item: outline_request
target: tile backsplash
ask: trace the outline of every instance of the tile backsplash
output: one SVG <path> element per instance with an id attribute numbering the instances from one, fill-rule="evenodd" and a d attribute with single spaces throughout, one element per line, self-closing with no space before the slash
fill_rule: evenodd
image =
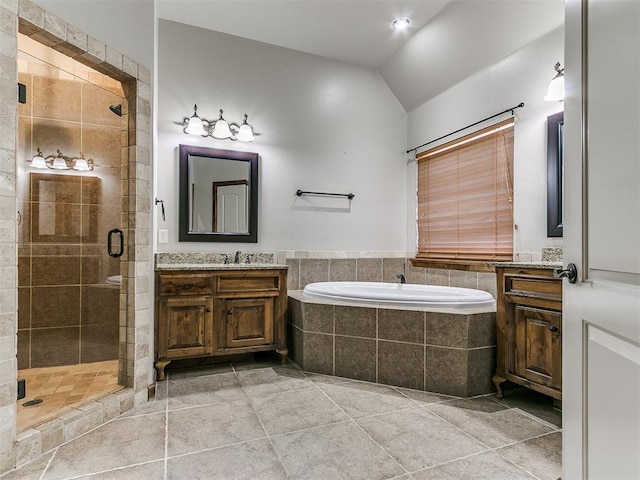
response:
<path id="1" fill-rule="evenodd" d="M 542 248 L 542 262 L 562 262 L 563 258 L 563 247 L 549 247 L 547 248 Z"/>

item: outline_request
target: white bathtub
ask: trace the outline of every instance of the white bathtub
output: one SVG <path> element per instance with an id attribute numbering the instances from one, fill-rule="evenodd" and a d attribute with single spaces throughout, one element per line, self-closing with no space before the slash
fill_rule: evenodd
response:
<path id="1" fill-rule="evenodd" d="M 410 284 L 370 282 L 320 282 L 308 284 L 303 291 L 303 296 L 308 297 L 362 303 L 380 303 L 394 306 L 464 308 L 488 307 L 494 305 L 494 298 L 490 293 L 479 290 L 456 287 Z"/>

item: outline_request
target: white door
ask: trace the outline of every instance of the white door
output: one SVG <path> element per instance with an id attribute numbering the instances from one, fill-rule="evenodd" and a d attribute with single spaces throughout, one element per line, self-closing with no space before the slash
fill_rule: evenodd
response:
<path id="1" fill-rule="evenodd" d="M 236 233 L 247 233 L 247 223 L 248 219 L 247 210 L 247 202 L 248 190 L 246 182 L 245 183 L 222 185 L 214 187 L 214 192 L 216 200 L 216 227 L 215 232 Z"/>
<path id="2" fill-rule="evenodd" d="M 573 284 L 564 279 L 563 379 L 563 479 L 640 479 L 640 0 L 566 0 L 566 89 L 564 137 L 565 143 L 565 183 L 564 262 L 574 262 L 578 268 L 577 282 Z"/>

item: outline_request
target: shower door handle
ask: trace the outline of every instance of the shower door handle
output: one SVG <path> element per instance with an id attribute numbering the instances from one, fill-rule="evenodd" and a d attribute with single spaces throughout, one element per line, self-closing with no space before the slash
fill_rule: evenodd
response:
<path id="1" fill-rule="evenodd" d="M 109 231 L 107 240 L 107 244 L 108 254 L 113 257 L 117 258 L 123 255 L 124 247 L 124 235 L 122 230 L 118 228 L 114 228 Z M 115 252 L 112 249 L 112 240 L 113 234 L 119 234 L 119 251 Z"/>

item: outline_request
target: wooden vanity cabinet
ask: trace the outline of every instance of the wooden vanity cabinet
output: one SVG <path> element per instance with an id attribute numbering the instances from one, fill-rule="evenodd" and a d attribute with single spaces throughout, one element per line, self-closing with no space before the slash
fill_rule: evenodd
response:
<path id="1" fill-rule="evenodd" d="M 496 319 L 497 327 L 497 366 L 493 381 L 497 390 L 497 398 L 503 398 L 502 383 L 508 380 L 550 396 L 558 400 L 562 400 L 562 280 L 553 277 L 553 269 L 512 266 L 496 268 L 498 291 Z"/>
<path id="2" fill-rule="evenodd" d="M 274 350 L 280 354 L 284 363 L 287 357 L 286 336 L 285 332 L 287 300 L 286 282 L 286 269 L 240 269 L 187 272 L 158 272 L 156 286 L 157 295 L 156 322 L 156 368 L 158 381 L 165 379 L 164 369 L 174 359 L 196 358 Z"/>

